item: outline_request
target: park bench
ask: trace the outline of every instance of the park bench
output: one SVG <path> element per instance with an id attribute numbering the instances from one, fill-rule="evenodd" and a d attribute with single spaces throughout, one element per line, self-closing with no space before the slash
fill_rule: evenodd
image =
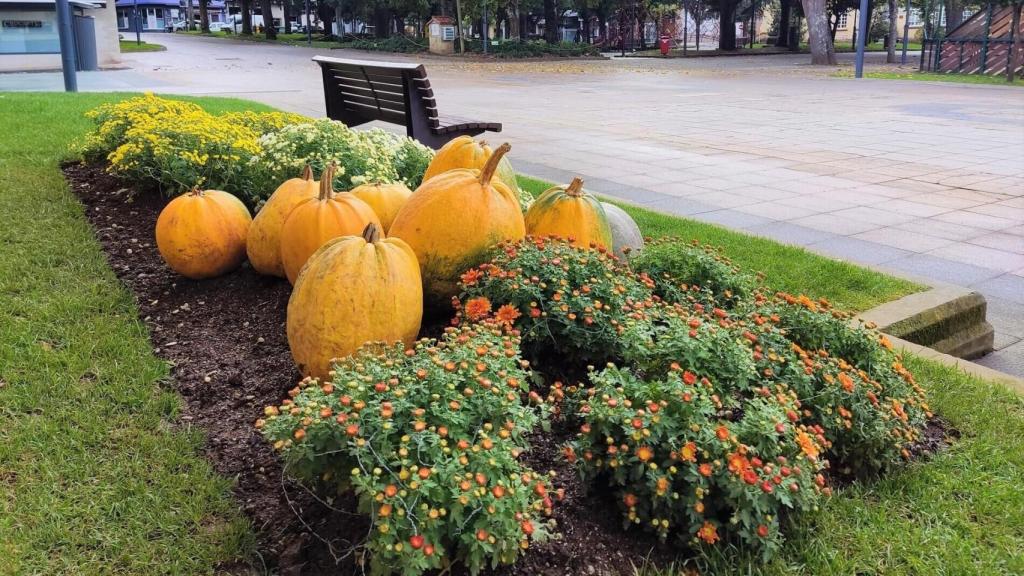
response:
<path id="1" fill-rule="evenodd" d="M 353 60 L 316 56 L 312 59 L 319 64 L 322 70 L 327 116 L 351 126 L 355 126 L 377 120 L 405 126 L 407 135 L 432 148 L 438 148 L 457 136 L 464 135 L 474 136 L 486 131 L 500 132 L 503 126 L 499 123 L 478 121 L 440 114 L 423 65 Z"/>

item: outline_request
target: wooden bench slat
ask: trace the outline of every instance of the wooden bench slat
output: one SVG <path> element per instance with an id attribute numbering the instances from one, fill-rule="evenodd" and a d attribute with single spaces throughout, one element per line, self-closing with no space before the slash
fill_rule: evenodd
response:
<path id="1" fill-rule="evenodd" d="M 374 106 L 352 101 L 346 101 L 344 106 L 348 110 L 354 113 L 373 119 L 378 119 L 402 125 L 406 123 L 406 115 L 402 112 L 385 109 L 379 109 Z"/>
<path id="2" fill-rule="evenodd" d="M 360 105 L 389 110 L 405 113 L 405 108 L 404 103 L 398 103 L 391 101 L 374 99 L 372 96 L 366 96 L 352 93 L 343 95 L 345 103 L 352 102 L 360 103 Z"/>
<path id="3" fill-rule="evenodd" d="M 400 93 L 378 90 L 362 87 L 348 85 L 339 83 L 346 97 L 350 94 L 364 97 L 375 98 L 402 106 L 404 106 L 405 100 L 404 96 Z"/>
<path id="4" fill-rule="evenodd" d="M 331 70 L 332 77 L 341 82 L 347 83 L 380 89 L 398 93 L 404 93 L 405 89 L 400 79 L 393 81 L 392 80 L 384 81 L 378 79 L 362 77 L 362 75 L 350 74 L 343 71 Z"/>

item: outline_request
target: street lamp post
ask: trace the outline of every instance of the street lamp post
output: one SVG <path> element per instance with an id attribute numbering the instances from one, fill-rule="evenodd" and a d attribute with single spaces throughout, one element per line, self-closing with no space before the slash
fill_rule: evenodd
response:
<path id="1" fill-rule="evenodd" d="M 909 19 L 911 11 L 911 5 L 910 0 L 906 0 L 906 8 L 903 38 L 901 60 L 901 64 L 904 65 L 907 63 L 908 39 L 909 33 Z"/>
<path id="2" fill-rule="evenodd" d="M 137 45 L 141 45 L 141 25 L 139 12 L 138 7 L 138 0 L 134 0 L 134 4 L 133 9 L 135 18 L 135 25 L 136 37 Z"/>
<path id="3" fill-rule="evenodd" d="M 306 21 L 307 35 L 307 45 L 311 46 L 311 32 L 310 9 L 310 0 L 305 0 L 305 11 L 307 22 Z"/>
<path id="4" fill-rule="evenodd" d="M 868 33 L 868 0 L 860 0 L 859 17 L 859 28 L 860 32 L 857 36 L 855 75 L 856 78 L 863 78 L 864 55 L 866 40 Z"/>
<path id="5" fill-rule="evenodd" d="M 73 34 L 72 29 L 72 17 L 69 0 L 56 0 L 56 12 L 60 47 L 61 51 L 62 69 L 65 88 L 66 92 L 77 92 L 76 60 Z"/>

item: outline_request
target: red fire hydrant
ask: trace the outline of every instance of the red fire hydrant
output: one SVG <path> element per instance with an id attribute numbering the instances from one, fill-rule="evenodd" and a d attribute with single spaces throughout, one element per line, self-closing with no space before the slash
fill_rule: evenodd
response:
<path id="1" fill-rule="evenodd" d="M 670 48 L 670 37 L 667 35 L 662 35 L 659 39 L 659 46 L 662 56 L 667 56 L 669 52 Z"/>

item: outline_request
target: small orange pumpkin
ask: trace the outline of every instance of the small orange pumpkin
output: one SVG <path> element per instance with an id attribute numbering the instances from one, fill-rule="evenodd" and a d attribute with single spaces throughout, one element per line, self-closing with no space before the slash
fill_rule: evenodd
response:
<path id="1" fill-rule="evenodd" d="M 350 355 L 366 343 L 403 341 L 409 346 L 417 338 L 423 314 L 423 299 L 419 265 L 411 248 L 402 240 L 395 238 L 381 240 L 377 223 L 367 225 L 361 236 L 345 236 L 330 240 L 311 256 L 298 278 L 288 304 L 287 317 L 287 337 L 294 360 L 305 375 L 323 378 L 328 376 L 332 359 Z"/>
<path id="2" fill-rule="evenodd" d="M 425 292 L 433 305 L 442 305 L 456 293 L 459 276 L 468 269 L 481 263 L 492 246 L 506 240 L 516 241 L 525 237 L 525 225 L 516 193 L 494 177 L 500 160 L 511 149 L 507 142 L 497 149 L 481 170 L 457 169 L 446 171 L 424 182 L 401 209 L 392 224 L 390 235 L 404 240 L 415 252 L 420 263 Z"/>
<path id="3" fill-rule="evenodd" d="M 247 231 L 252 221 L 251 215 L 245 205 L 236 197 L 226 192 L 217 190 L 201 190 L 196 188 L 170 201 L 160 213 L 155 228 L 156 244 L 161 255 L 170 268 L 187 278 L 198 279 L 216 277 L 237 268 L 245 259 Z"/>
<path id="4" fill-rule="evenodd" d="M 569 239 L 575 246 L 588 247 L 592 244 L 606 248 L 612 248 L 612 233 L 602 203 L 596 198 L 583 190 L 583 180 L 577 176 L 568 186 L 555 186 L 542 193 L 530 207 L 525 216 L 527 231 L 530 235 L 554 235 Z"/>
<path id="5" fill-rule="evenodd" d="M 249 229 L 246 246 L 248 258 L 254 269 L 259 273 L 281 277 L 286 276 L 281 257 L 281 231 L 286 218 L 296 206 L 306 200 L 317 198 L 319 183 L 313 179 L 313 172 L 311 167 L 307 164 L 300 178 L 293 178 L 286 181 L 279 186 L 256 215 Z"/>
<path id="6" fill-rule="evenodd" d="M 304 201 L 296 206 L 287 217 L 281 230 L 281 259 L 288 280 L 294 284 L 303 266 L 311 255 L 330 239 L 342 236 L 358 235 L 370 222 L 381 228 L 380 220 L 370 206 L 350 193 L 344 192 L 335 194 L 332 189 L 335 165 L 326 168 L 321 176 L 318 196 Z"/>
<path id="7" fill-rule="evenodd" d="M 404 184 L 400 182 L 392 183 L 370 183 L 361 185 L 351 190 L 351 193 L 372 207 L 382 223 L 384 232 L 388 233 L 396 215 L 412 194 L 411 190 Z"/>

